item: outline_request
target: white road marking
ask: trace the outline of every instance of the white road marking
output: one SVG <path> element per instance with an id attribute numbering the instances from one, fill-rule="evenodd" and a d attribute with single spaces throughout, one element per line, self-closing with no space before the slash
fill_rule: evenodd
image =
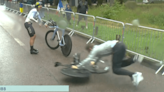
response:
<path id="1" fill-rule="evenodd" d="M 26 45 L 17 38 L 14 38 L 14 39 L 20 46 L 24 46 Z"/>

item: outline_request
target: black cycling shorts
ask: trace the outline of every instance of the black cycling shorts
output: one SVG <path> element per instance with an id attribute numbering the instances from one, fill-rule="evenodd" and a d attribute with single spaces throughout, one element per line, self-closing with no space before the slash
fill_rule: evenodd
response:
<path id="1" fill-rule="evenodd" d="M 35 31 L 32 25 L 32 23 L 30 23 L 26 22 L 25 24 L 24 22 L 25 27 L 27 30 L 30 37 L 33 37 L 35 35 Z"/>

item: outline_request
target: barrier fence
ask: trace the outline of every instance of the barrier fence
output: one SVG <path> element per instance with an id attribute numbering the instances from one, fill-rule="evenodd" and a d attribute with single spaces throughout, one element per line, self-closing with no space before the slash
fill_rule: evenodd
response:
<path id="1" fill-rule="evenodd" d="M 77 30 L 85 34 L 87 34 L 93 37 L 93 32 L 95 28 L 95 17 L 91 15 L 88 15 L 79 13 L 75 13 L 75 26 L 74 30 Z"/>
<path id="2" fill-rule="evenodd" d="M 33 7 L 31 6 L 33 5 L 25 4 L 23 6 L 24 11 L 23 9 L 23 15 L 24 13 L 26 17 L 27 15 Z"/>
<path id="3" fill-rule="evenodd" d="M 131 24 L 127 24 L 125 25 L 126 27 L 124 35 L 125 33 L 125 40 L 124 42 L 128 45 L 129 49 L 133 51 L 141 54 L 147 56 L 158 59 L 158 60 L 163 59 L 164 50 L 163 47 L 164 45 L 162 41 L 164 40 L 164 30 L 163 30 L 152 28 L 141 26 L 137 27 L 137 28 L 132 26 Z"/>
<path id="4" fill-rule="evenodd" d="M 76 25 L 75 20 L 75 13 L 70 11 L 65 11 L 64 15 L 65 14 L 64 16 L 66 19 L 69 25 L 69 28 L 71 28 L 75 29 L 75 23 Z M 73 34 L 72 32 L 71 37 Z"/>
<path id="5" fill-rule="evenodd" d="M 66 19 L 69 25 L 68 28 L 72 31 L 68 34 L 72 36 L 75 32 L 77 32 L 83 34 L 91 38 L 87 41 L 87 43 L 91 42 L 91 43 L 96 39 L 100 40 L 104 42 L 108 40 L 115 40 L 115 39 L 119 40 L 123 42 L 127 45 L 128 49 L 127 51 L 134 54 L 138 54 L 139 55 L 139 59 L 142 61 L 143 58 L 146 58 L 157 62 L 162 64 L 164 59 L 163 55 L 164 51 L 163 46 L 164 48 L 164 43 L 162 42 L 164 39 L 164 30 L 158 29 L 142 26 L 136 27 L 131 24 L 109 19 L 104 18 L 96 16 L 86 14 L 76 13 L 68 11 L 58 11 L 57 9 L 51 8 L 47 8 L 43 7 L 40 12 L 41 17 L 46 21 L 47 20 L 52 19 L 56 21 L 60 18 Z M 20 11 L 19 8 L 19 3 L 5 2 L 6 8 L 10 10 Z M 27 15 L 29 11 L 33 8 L 33 6 L 25 4 L 23 4 L 23 10 L 24 8 L 23 14 Z M 164 65 L 163 65 L 157 70 L 156 74 L 161 70 Z"/>
<path id="6" fill-rule="evenodd" d="M 100 38 L 101 39 L 105 41 L 109 40 L 109 39 L 113 40 L 117 39 L 118 40 L 123 41 L 124 33 L 124 28 L 123 30 L 124 26 L 124 23 L 122 22 L 113 20 L 100 17 L 97 16 L 96 19 L 96 29 L 94 33 L 94 37 Z"/>

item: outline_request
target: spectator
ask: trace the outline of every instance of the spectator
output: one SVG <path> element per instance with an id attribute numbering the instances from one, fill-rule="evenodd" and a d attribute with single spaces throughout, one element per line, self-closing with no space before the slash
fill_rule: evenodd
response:
<path id="1" fill-rule="evenodd" d="M 32 5 L 36 5 L 35 4 L 37 0 L 33 0 L 32 3 Z"/>
<path id="2" fill-rule="evenodd" d="M 93 3 L 96 3 L 98 1 L 96 0 L 92 0 Z"/>
<path id="3" fill-rule="evenodd" d="M 85 0 L 81 0 L 79 3 L 77 10 L 78 13 L 87 14 L 88 14 L 88 5 L 86 1 Z M 78 21 L 76 26 L 78 26 L 81 19 L 82 19 L 83 17 L 86 22 L 86 29 L 88 29 L 87 18 L 87 16 L 79 15 Z"/>
<path id="4" fill-rule="evenodd" d="M 46 7 L 48 7 L 49 0 L 45 0 Z"/>
<path id="5" fill-rule="evenodd" d="M 63 8 L 65 7 L 61 8 L 61 12 L 63 16 L 64 19 L 65 17 L 65 8 Z"/>
<path id="6" fill-rule="evenodd" d="M 18 1 L 16 0 L 11 0 L 15 3 Z"/>
<path id="7" fill-rule="evenodd" d="M 52 2 L 51 0 L 44 0 L 44 5 L 45 3 L 47 8 L 49 5 L 49 3 L 52 5 Z M 51 3 L 50 3 L 50 2 L 51 2 Z"/>
<path id="8" fill-rule="evenodd" d="M 23 0 L 17 0 L 17 3 L 23 3 Z"/>
<path id="9" fill-rule="evenodd" d="M 71 26 L 70 19 L 71 21 L 71 13 L 66 12 L 67 21 L 68 21 Z M 69 4 L 66 4 L 66 8 L 65 11 L 72 11 L 72 10 Z"/>
<path id="10" fill-rule="evenodd" d="M 32 4 L 34 2 L 31 0 L 27 0 L 27 4 Z"/>
<path id="11" fill-rule="evenodd" d="M 50 4 L 52 7 L 53 3 L 53 0 L 50 0 Z"/>
<path id="12" fill-rule="evenodd" d="M 28 0 L 23 0 L 23 3 L 27 3 Z"/>

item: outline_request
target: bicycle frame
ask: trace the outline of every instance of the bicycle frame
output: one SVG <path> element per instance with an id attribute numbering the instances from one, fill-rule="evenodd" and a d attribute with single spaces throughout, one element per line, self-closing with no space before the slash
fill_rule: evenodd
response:
<path id="1" fill-rule="evenodd" d="M 64 47 L 65 43 L 64 37 L 65 31 L 65 29 L 62 29 L 57 26 L 54 26 L 55 30 L 54 28 L 54 33 L 52 37 L 52 40 L 54 40 L 56 32 L 57 34 L 57 36 L 59 41 L 59 45 L 62 46 L 63 45 Z M 60 40 L 60 38 L 58 30 L 62 30 L 62 38 Z M 63 44 L 61 44 L 61 41 L 63 41 Z"/>
<path id="2" fill-rule="evenodd" d="M 63 43 L 64 44 L 59 44 L 60 45 L 65 45 L 65 43 L 64 36 L 62 36 L 61 40 L 60 38 L 59 33 L 57 30 L 57 35 L 59 42 L 60 43 L 61 43 L 61 41 L 62 39 Z M 55 33 L 55 32 L 54 31 L 54 33 Z"/>

